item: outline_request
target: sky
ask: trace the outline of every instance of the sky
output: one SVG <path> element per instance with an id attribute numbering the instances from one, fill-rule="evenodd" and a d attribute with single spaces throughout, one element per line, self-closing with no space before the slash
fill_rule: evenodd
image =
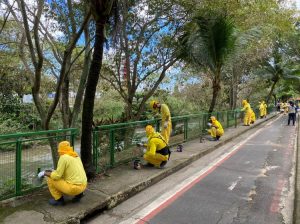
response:
<path id="1" fill-rule="evenodd" d="M 300 9 L 300 0 L 287 0 L 292 3 L 291 4 L 293 4 L 293 3 L 296 4 L 297 8 Z"/>

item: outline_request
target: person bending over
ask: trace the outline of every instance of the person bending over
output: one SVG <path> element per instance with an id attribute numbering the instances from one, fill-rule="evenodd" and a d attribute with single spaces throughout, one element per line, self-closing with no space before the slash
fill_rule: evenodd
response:
<path id="1" fill-rule="evenodd" d="M 146 125 L 146 133 L 148 140 L 148 142 L 145 146 L 147 147 L 146 151 L 143 156 L 144 160 L 156 167 L 161 168 L 162 168 L 166 165 L 171 153 L 168 145 L 163 137 L 160 133 L 155 132 L 154 128 L 150 125 Z"/>
<path id="2" fill-rule="evenodd" d="M 213 140 L 216 141 L 220 139 L 220 138 L 224 133 L 223 127 L 222 126 L 220 122 L 213 116 L 211 116 L 210 119 L 211 128 L 207 130 L 210 134 Z"/>

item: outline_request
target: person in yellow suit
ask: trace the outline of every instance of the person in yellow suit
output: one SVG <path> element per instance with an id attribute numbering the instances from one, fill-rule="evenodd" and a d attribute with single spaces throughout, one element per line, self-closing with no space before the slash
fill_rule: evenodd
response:
<path id="1" fill-rule="evenodd" d="M 215 141 L 219 140 L 222 135 L 224 134 L 224 130 L 221 124 L 216 118 L 217 117 L 211 116 L 210 119 L 211 128 L 207 130 L 209 134 L 210 134 L 214 141 Z"/>
<path id="2" fill-rule="evenodd" d="M 83 193 L 87 186 L 87 177 L 81 160 L 77 153 L 73 149 L 68 141 L 63 141 L 59 143 L 58 148 L 59 158 L 56 170 L 50 171 L 42 171 L 37 175 L 41 178 L 47 176 L 47 180 L 48 188 L 53 198 L 49 200 L 49 204 L 55 206 L 60 205 L 64 205 L 64 195 L 68 195 L 73 196 L 72 202 L 79 202 L 83 195 Z"/>
<path id="3" fill-rule="evenodd" d="M 263 118 L 265 113 L 264 111 L 265 111 L 264 101 L 258 103 L 261 103 L 259 104 L 260 118 Z"/>
<path id="4" fill-rule="evenodd" d="M 244 125 L 246 126 L 250 126 L 251 120 L 251 114 L 252 116 L 251 110 L 252 112 L 250 104 L 246 101 L 248 100 L 243 100 L 242 103 L 243 109 L 242 107 L 241 111 L 244 111 Z"/>
<path id="5" fill-rule="evenodd" d="M 172 127 L 171 116 L 169 108 L 166 104 L 161 104 L 157 101 L 153 100 L 150 103 L 150 108 L 157 112 L 159 112 L 161 115 L 161 134 L 164 138 L 167 144 L 169 143 L 170 135 L 171 135 Z"/>
<path id="6" fill-rule="evenodd" d="M 148 143 L 145 146 L 147 147 L 145 152 L 143 156 L 144 160 L 158 168 L 163 168 L 166 164 L 169 158 L 170 154 L 171 153 L 168 145 L 163 137 L 160 133 L 155 132 L 154 128 L 150 125 L 147 125 L 145 131 L 146 129 L 146 134 L 148 139 Z"/>
<path id="7" fill-rule="evenodd" d="M 288 110 L 289 106 L 288 108 L 289 105 L 286 101 L 283 105 L 284 111 L 284 115 L 287 115 L 288 114 Z"/>
<path id="8" fill-rule="evenodd" d="M 256 116 L 255 112 L 251 109 L 250 114 L 251 112 L 250 123 L 250 124 L 254 124 L 256 120 Z"/>
<path id="9" fill-rule="evenodd" d="M 263 113 L 264 111 L 263 115 L 265 119 L 267 115 L 267 104 L 264 102 L 266 101 L 262 101 L 264 109 Z"/>

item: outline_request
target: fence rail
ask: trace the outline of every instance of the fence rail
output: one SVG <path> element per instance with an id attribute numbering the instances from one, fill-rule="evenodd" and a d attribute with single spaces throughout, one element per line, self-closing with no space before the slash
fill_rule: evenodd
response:
<path id="1" fill-rule="evenodd" d="M 56 147 L 58 142 L 67 139 L 73 144 L 77 133 L 77 129 L 65 129 L 44 131 L 1 135 L 0 136 L 0 200 L 6 199 L 11 197 L 23 195 L 25 193 L 41 187 L 43 184 L 37 177 L 37 173 L 41 170 L 54 167 L 50 144 Z"/>
<path id="2" fill-rule="evenodd" d="M 141 156 L 142 153 L 136 145 L 137 142 L 147 142 L 145 131 L 144 129 L 146 125 L 151 124 L 155 127 L 156 131 L 160 131 L 160 119 L 152 119 L 154 120 L 149 120 L 98 126 L 93 131 L 93 163 L 98 173 L 102 172 L 119 164 L 127 162 Z M 200 138 L 206 133 L 207 123 L 210 116 L 215 116 L 221 123 L 224 128 L 232 127 L 243 121 L 242 120 L 243 112 L 237 111 L 220 111 L 222 112 L 205 113 L 182 116 L 172 117 L 172 132 L 170 140 L 171 146 L 179 144 L 193 139 Z M 259 110 L 255 110 L 256 117 L 258 117 Z"/>
<path id="3" fill-rule="evenodd" d="M 73 128 L 69 129 L 64 129 L 34 132 L 0 135 L 0 200 L 2 200 L 16 196 L 22 195 L 29 191 L 39 188 L 44 185 L 37 179 L 37 173 L 41 170 L 48 169 L 54 167 L 53 161 L 53 157 L 50 144 L 53 150 L 57 150 L 57 144 L 63 140 L 69 140 L 76 150 L 75 140 L 80 130 Z M 92 133 L 93 141 L 92 149 L 93 157 L 93 163 L 98 173 L 105 172 L 105 170 L 114 167 L 120 163 L 128 162 L 143 155 L 136 143 L 141 142 L 146 142 L 145 126 L 151 124 L 155 127 L 156 131 L 160 131 L 160 119 L 148 120 L 99 126 L 94 128 Z M 243 113 L 238 111 L 220 111 L 222 112 L 205 113 L 182 116 L 172 117 L 172 134 L 170 140 L 172 146 L 197 138 L 201 139 L 206 132 L 207 124 L 210 115 L 216 116 L 223 126 L 223 128 L 236 127 L 242 120 Z M 255 110 L 256 117 L 258 117 L 259 110 Z M 269 108 L 269 112 L 274 110 Z"/>

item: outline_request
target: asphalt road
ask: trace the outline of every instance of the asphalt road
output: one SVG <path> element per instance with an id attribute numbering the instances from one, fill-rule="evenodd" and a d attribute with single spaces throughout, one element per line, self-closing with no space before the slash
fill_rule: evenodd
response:
<path id="1" fill-rule="evenodd" d="M 292 223 L 293 202 L 294 194 L 294 176 L 296 131 L 295 126 L 286 126 L 287 116 L 282 115 L 278 119 L 268 122 L 259 128 L 254 129 L 232 142 L 227 144 L 209 155 L 202 158 L 183 170 L 130 199 L 113 209 L 93 219 L 88 223 L 120 223 L 125 224 L 140 223 L 163 224 L 239 224 L 244 223 L 263 224 Z"/>

